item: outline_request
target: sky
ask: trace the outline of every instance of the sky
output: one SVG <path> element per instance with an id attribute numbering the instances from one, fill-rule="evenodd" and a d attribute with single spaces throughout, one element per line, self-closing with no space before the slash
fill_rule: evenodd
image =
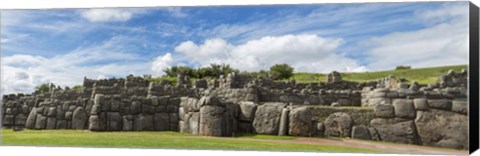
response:
<path id="1" fill-rule="evenodd" d="M 23 10 L 4 10 L 0 11 L 1 90 L 2 94 L 22 92 L 30 94 L 38 84 L 51 83 L 62 86 L 82 85 L 84 77 L 95 79 L 117 77 L 124 77 L 129 74 L 160 76 L 164 75 L 163 69 L 178 65 L 189 66 L 195 68 L 224 63 L 243 71 L 268 70 L 273 64 L 286 63 L 294 67 L 295 72 L 307 72 L 328 73 L 335 70 L 342 72 L 357 72 L 391 70 L 400 65 L 408 65 L 414 68 L 464 64 L 468 64 L 468 2 L 417 2 L 413 3 L 382 3 L 291 5 L 226 6 L 168 7 L 75 9 Z"/>

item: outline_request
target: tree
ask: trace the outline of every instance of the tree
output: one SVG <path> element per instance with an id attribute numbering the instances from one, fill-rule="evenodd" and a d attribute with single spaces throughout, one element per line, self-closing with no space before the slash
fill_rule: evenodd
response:
<path id="1" fill-rule="evenodd" d="M 34 88 L 40 93 L 44 93 L 48 92 L 50 87 L 49 88 L 50 84 L 46 83 L 42 83 L 44 84 L 40 84 L 40 85 Z"/>
<path id="2" fill-rule="evenodd" d="M 79 85 L 75 85 L 75 87 L 74 85 L 72 89 L 81 91 L 82 89 L 83 91 L 83 86 Z"/>
<path id="3" fill-rule="evenodd" d="M 411 66 L 397 66 L 395 70 L 404 70 L 411 69 Z"/>
<path id="4" fill-rule="evenodd" d="M 271 67 L 270 68 L 270 74 L 275 80 L 286 79 L 287 79 L 294 75 L 293 74 L 294 69 L 291 66 L 287 64 L 276 64 Z"/>

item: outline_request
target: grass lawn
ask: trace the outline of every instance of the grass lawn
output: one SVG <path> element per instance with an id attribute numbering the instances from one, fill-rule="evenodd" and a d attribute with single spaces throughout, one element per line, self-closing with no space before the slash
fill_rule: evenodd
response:
<path id="1" fill-rule="evenodd" d="M 339 152 L 385 152 L 365 149 L 333 146 L 307 144 L 275 142 L 274 141 L 278 139 L 294 139 L 297 137 L 289 136 L 250 135 L 241 135 L 236 138 L 220 137 L 206 137 L 184 133 L 172 132 L 91 132 L 87 130 L 27 130 L 16 132 L 10 129 L 2 129 L 2 145 L 46 146 L 72 146 L 95 147 L 113 147 L 146 148 L 181 149 L 213 149 L 236 150 L 293 151 Z"/>

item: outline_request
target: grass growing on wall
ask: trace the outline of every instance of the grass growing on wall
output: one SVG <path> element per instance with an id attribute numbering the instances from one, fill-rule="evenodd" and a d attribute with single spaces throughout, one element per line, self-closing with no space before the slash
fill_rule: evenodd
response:
<path id="1" fill-rule="evenodd" d="M 235 138 L 221 137 L 207 137 L 194 135 L 185 133 L 171 132 L 92 132 L 85 130 L 27 130 L 15 132 L 10 129 L 2 129 L 2 145 L 9 145 L 45 146 L 72 146 L 95 147 L 114 147 L 147 148 L 189 149 L 213 149 L 236 150 L 256 150 L 279 151 L 306 151 L 349 152 L 382 152 L 372 150 L 356 148 L 323 145 L 303 144 L 300 143 L 296 144 L 276 142 L 270 141 L 280 139 L 294 139 L 297 137 L 287 136 L 251 135 L 240 135 Z"/>

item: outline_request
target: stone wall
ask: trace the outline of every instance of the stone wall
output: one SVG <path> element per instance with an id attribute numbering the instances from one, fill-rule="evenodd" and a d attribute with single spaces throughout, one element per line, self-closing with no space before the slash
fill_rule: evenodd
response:
<path id="1" fill-rule="evenodd" d="M 3 103 L 1 108 L 2 112 L 2 121 L 3 127 L 9 128 L 14 127 L 24 127 L 25 125 L 26 120 L 30 112 L 35 105 L 35 104 L 39 102 L 33 97 L 28 95 L 20 94 L 8 94 L 10 95 L 5 95 L 1 98 L 3 98 Z"/>
<path id="2" fill-rule="evenodd" d="M 130 75 L 125 78 L 92 80 L 85 77 L 82 90 L 64 89 L 51 85 L 46 93 L 35 92 L 31 95 L 16 94 L 2 96 L 2 126 L 6 128 L 51 129 L 87 129 L 93 131 L 174 131 L 211 136 L 234 136 L 240 133 L 250 133 L 274 135 L 345 137 L 351 138 L 463 149 L 468 149 L 468 128 L 467 75 L 465 71 L 458 73 L 449 70 L 448 74 L 439 78 L 439 83 L 424 85 L 395 78 L 391 76 L 374 81 L 357 83 L 342 80 L 339 73 L 332 73 L 327 78 L 328 82 L 308 83 L 297 83 L 293 80 L 281 82 L 263 78 L 252 78 L 248 76 L 231 74 L 221 78 L 212 80 L 197 80 L 191 85 L 188 77 L 180 76 L 176 86 L 164 81 L 158 83 L 150 82 L 143 78 Z"/>

